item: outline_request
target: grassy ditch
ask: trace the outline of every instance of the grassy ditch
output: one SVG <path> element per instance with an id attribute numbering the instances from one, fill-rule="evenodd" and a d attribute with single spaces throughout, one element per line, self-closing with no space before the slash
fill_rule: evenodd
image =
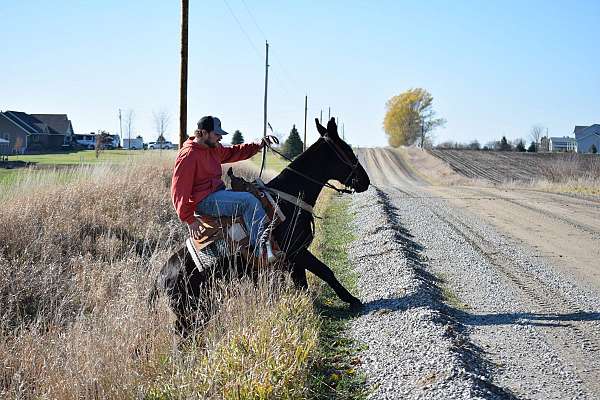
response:
<path id="1" fill-rule="evenodd" d="M 354 314 L 335 294 L 327 285 L 319 281 L 312 283 L 319 285 L 316 308 L 322 319 L 319 337 L 318 350 L 319 355 L 313 367 L 313 376 L 312 389 L 315 398 L 329 399 L 333 398 L 346 399 L 360 399 L 366 397 L 366 390 L 364 377 L 357 373 L 356 368 L 360 361 L 358 357 L 359 345 L 345 335 L 347 324 Z M 349 198 L 327 193 L 321 197 L 316 213 L 324 218 L 316 221 L 318 235 L 313 243 L 311 251 L 332 269 L 342 284 L 352 293 L 357 293 L 357 275 L 350 268 L 347 248 L 355 238 L 351 225 L 353 217 L 348 209 Z"/>
<path id="2" fill-rule="evenodd" d="M 0 348 L 0 398 L 107 399 L 139 398 L 159 400 L 174 399 L 249 399 L 360 398 L 362 380 L 354 373 L 356 345 L 343 337 L 344 326 L 351 316 L 347 309 L 324 284 L 315 281 L 318 297 L 316 308 L 311 294 L 294 290 L 288 282 L 266 275 L 257 285 L 243 280 L 225 284 L 219 295 L 217 312 L 192 343 L 179 347 L 173 329 L 173 315 L 163 297 L 152 311 L 147 306 L 146 299 L 152 283 L 163 262 L 185 238 L 185 228 L 177 219 L 170 203 L 169 193 L 172 159 L 157 154 L 125 164 L 101 164 L 76 166 L 45 174 L 29 174 L 2 192 L 3 207 L 0 211 Z M 346 247 L 353 239 L 346 199 L 330 196 L 320 201 L 318 214 L 326 216 L 325 220 L 319 220 L 314 248 L 319 257 L 332 267 L 342 282 L 353 291 L 356 279 L 348 272 Z M 248 163 L 236 165 L 236 174 L 252 179 L 257 170 Z"/>
<path id="3" fill-rule="evenodd" d="M 256 285 L 242 280 L 225 284 L 218 300 L 219 310 L 189 346 L 179 347 L 173 329 L 173 316 L 163 297 L 152 311 L 147 306 L 147 295 L 158 269 L 186 235 L 185 227 L 178 221 L 170 203 L 169 194 L 172 160 L 157 156 L 126 165 L 96 165 L 76 168 L 77 179 L 32 179 L 5 195 L 0 213 L 0 346 L 0 398 L 107 399 L 139 398 L 152 399 L 252 399 L 285 398 L 300 399 L 310 397 L 311 367 L 316 356 L 320 323 L 309 294 L 292 290 L 290 284 L 266 277 Z M 249 178 L 257 173 L 241 166 L 235 172 Z"/>

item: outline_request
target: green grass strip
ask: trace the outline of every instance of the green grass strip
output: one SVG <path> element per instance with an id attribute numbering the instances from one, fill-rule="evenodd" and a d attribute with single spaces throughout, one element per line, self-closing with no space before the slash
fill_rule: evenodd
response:
<path id="1" fill-rule="evenodd" d="M 313 368 L 313 388 L 314 398 L 321 399 L 364 399 L 367 394 L 364 376 L 357 372 L 356 368 L 360 362 L 358 355 L 360 348 L 358 344 L 345 335 L 347 324 L 355 314 L 347 304 L 343 303 L 327 285 L 323 284 L 316 302 L 317 310 L 323 319 L 320 333 L 319 350 L 320 357 L 316 362 Z M 313 246 L 313 250 L 318 257 L 332 269 L 339 280 L 350 292 L 357 294 L 357 274 L 351 270 L 347 249 L 355 237 L 352 228 L 353 217 L 348 208 L 350 198 L 336 195 L 330 198 L 322 215 L 324 219 L 319 221 L 317 229 L 318 235 Z"/>

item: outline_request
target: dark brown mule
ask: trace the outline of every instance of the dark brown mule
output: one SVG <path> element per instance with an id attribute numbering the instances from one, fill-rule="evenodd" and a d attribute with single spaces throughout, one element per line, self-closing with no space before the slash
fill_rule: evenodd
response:
<path id="1" fill-rule="evenodd" d="M 332 117 L 325 128 L 316 119 L 316 124 L 321 137 L 278 175 L 268 183 L 266 187 L 287 193 L 295 198 L 300 198 L 310 206 L 314 206 L 321 191 L 329 180 L 335 180 L 351 189 L 344 192 L 362 192 L 368 189 L 371 181 L 349 145 L 339 137 L 336 124 Z M 221 259 L 201 271 L 195 265 L 184 244 L 167 261 L 158 276 L 150 298 L 154 298 L 160 290 L 168 294 L 171 304 L 178 318 L 178 329 L 184 336 L 195 321 L 194 315 L 201 315 L 205 310 L 197 311 L 202 304 L 201 300 L 209 289 L 207 283 L 214 277 L 222 277 L 235 266 L 236 273 L 248 273 L 248 267 L 244 265 L 240 257 Z M 280 206 L 287 219 L 273 230 L 274 237 L 286 253 L 285 262 L 290 271 L 293 281 L 298 288 L 307 288 L 306 269 L 329 284 L 341 300 L 353 306 L 360 306 L 360 301 L 346 290 L 337 279 L 331 269 L 307 250 L 313 239 L 314 218 L 311 213 L 287 201 L 280 201 Z"/>

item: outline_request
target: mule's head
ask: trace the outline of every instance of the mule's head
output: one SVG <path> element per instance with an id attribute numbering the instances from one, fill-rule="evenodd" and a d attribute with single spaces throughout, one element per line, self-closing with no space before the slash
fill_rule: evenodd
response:
<path id="1" fill-rule="evenodd" d="M 331 172 L 332 179 L 334 179 L 357 192 L 363 192 L 367 190 L 370 184 L 370 180 L 366 172 L 358 160 L 351 147 L 343 140 L 339 137 L 336 123 L 334 118 L 330 118 L 326 128 L 321 125 L 318 119 L 315 119 L 317 129 L 322 138 L 328 146 L 333 162 Z"/>

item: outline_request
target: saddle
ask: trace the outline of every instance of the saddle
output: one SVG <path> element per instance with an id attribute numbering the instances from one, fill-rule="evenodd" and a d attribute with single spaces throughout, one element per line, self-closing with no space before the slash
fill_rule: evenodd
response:
<path id="1" fill-rule="evenodd" d="M 249 236 L 242 216 L 225 216 L 217 217 L 195 214 L 200 223 L 201 235 L 200 239 L 187 238 L 186 245 L 199 270 L 202 266 L 202 253 L 210 245 L 218 241 L 224 241 L 227 255 L 232 255 L 239 252 L 247 261 L 252 258 L 253 252 L 249 244 Z M 254 195 L 261 203 L 266 213 L 268 219 L 267 224 L 268 228 L 271 232 L 276 226 L 285 220 L 285 216 L 273 198 L 266 189 L 264 183 L 258 178 L 253 182 L 248 182 L 244 178 L 235 176 L 230 167 L 226 174 L 230 177 L 232 190 L 240 192 L 248 192 Z M 272 263 L 282 252 L 277 242 L 272 237 L 266 244 L 266 251 L 264 259 L 259 260 L 260 264 L 264 265 Z"/>

